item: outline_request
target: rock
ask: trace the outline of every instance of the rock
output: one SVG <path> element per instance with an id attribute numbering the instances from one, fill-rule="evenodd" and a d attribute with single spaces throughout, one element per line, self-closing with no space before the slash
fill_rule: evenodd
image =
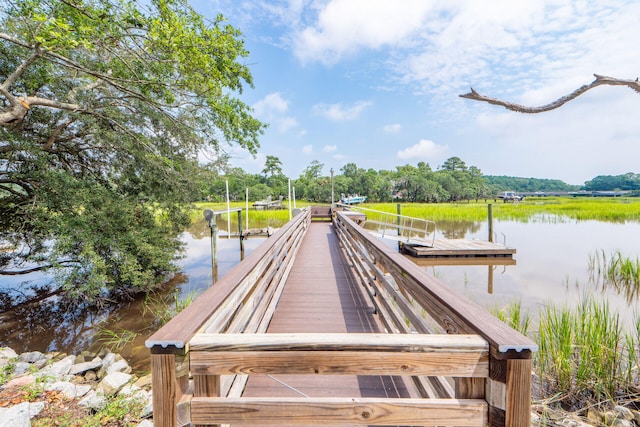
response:
<path id="1" fill-rule="evenodd" d="M 139 427 L 153 427 L 153 422 L 152 422 L 149 420 L 143 420 L 136 426 Z"/>
<path id="2" fill-rule="evenodd" d="M 116 354 L 112 353 L 107 353 L 105 356 L 104 354 L 102 368 L 106 370 L 106 368 L 107 368 L 116 361 Z"/>
<path id="3" fill-rule="evenodd" d="M 593 427 L 592 425 L 579 419 L 573 418 L 565 418 L 560 424 L 561 426 L 572 427 Z"/>
<path id="4" fill-rule="evenodd" d="M 46 404 L 43 400 L 38 402 L 34 402 L 30 403 L 29 408 L 29 414 L 31 418 L 35 417 L 41 413 L 44 408 L 45 408 Z"/>
<path id="5" fill-rule="evenodd" d="M 81 374 L 88 371 L 98 369 L 102 367 L 102 359 L 96 357 L 94 360 L 87 362 L 77 363 L 72 366 L 69 372 L 70 375 L 74 375 Z"/>
<path id="6" fill-rule="evenodd" d="M 30 427 L 31 423 L 30 406 L 29 402 L 24 402 L 8 408 L 0 408 L 0 427 Z"/>
<path id="7" fill-rule="evenodd" d="M 134 384 L 139 387 L 142 388 L 150 388 L 152 384 L 152 374 L 148 374 L 138 379 Z"/>
<path id="8" fill-rule="evenodd" d="M 68 374 L 75 361 L 75 356 L 71 355 L 64 358 L 58 361 L 46 366 L 38 372 L 38 376 L 45 377 L 53 377 L 56 381 L 61 379 Z"/>
<path id="9" fill-rule="evenodd" d="M 29 386 L 35 384 L 36 380 L 35 376 L 31 375 L 25 375 L 16 377 L 6 383 L 4 386 L 5 389 L 9 389 L 13 388 Z"/>
<path id="10" fill-rule="evenodd" d="M 632 411 L 634 416 L 634 420 L 636 424 L 636 425 L 640 426 L 640 411 Z"/>
<path id="11" fill-rule="evenodd" d="M 97 375 L 95 371 L 89 370 L 91 371 L 87 371 L 84 375 L 84 380 L 87 382 L 91 382 L 97 380 Z"/>
<path id="12" fill-rule="evenodd" d="M 127 361 L 123 359 L 122 359 L 113 363 L 107 367 L 106 367 L 105 371 L 107 375 L 116 372 L 131 373 L 132 370 Z"/>
<path id="13" fill-rule="evenodd" d="M 144 418 L 148 418 L 152 417 L 153 413 L 152 393 L 148 392 L 147 394 L 148 398 L 147 402 L 144 408 L 143 408 L 141 412 L 141 416 Z"/>
<path id="14" fill-rule="evenodd" d="M 19 360 L 23 362 L 30 363 L 32 364 L 42 360 L 47 360 L 46 356 L 42 353 L 38 351 L 34 351 L 32 352 L 27 352 L 23 353 L 19 356 Z"/>
<path id="15" fill-rule="evenodd" d="M 0 347 L 0 368 L 3 368 L 11 363 L 13 359 L 17 359 L 18 355 L 14 350 L 8 347 Z"/>
<path id="16" fill-rule="evenodd" d="M 634 416 L 631 410 L 625 407 L 621 406 L 617 406 L 614 408 L 614 412 L 615 412 L 620 416 L 618 417 L 627 420 L 633 420 Z"/>
<path id="17" fill-rule="evenodd" d="M 99 411 L 105 407 L 107 403 L 107 400 L 103 393 L 92 390 L 81 400 L 78 403 L 78 405 L 95 411 Z"/>
<path id="18" fill-rule="evenodd" d="M 116 393 L 122 388 L 131 380 L 132 376 L 128 374 L 121 372 L 114 372 L 105 376 L 102 381 L 98 385 L 97 390 L 103 392 L 106 396 L 112 395 Z"/>
<path id="19" fill-rule="evenodd" d="M 85 395 L 90 391 L 91 391 L 91 387 L 87 385 L 78 385 L 68 382 L 64 381 L 60 381 L 47 385 L 44 390 L 51 391 L 59 391 L 63 393 L 67 398 L 72 399 L 81 397 Z"/>
<path id="20" fill-rule="evenodd" d="M 126 396 L 132 396 L 141 391 L 142 391 L 139 387 L 134 384 L 126 384 L 118 393 L 119 395 Z"/>
<path id="21" fill-rule="evenodd" d="M 32 369 L 33 365 L 30 363 L 21 361 L 17 361 L 16 363 L 15 361 L 14 367 L 12 372 L 14 376 L 19 376 L 24 374 L 28 372 Z"/>
<path id="22" fill-rule="evenodd" d="M 586 417 L 588 422 L 593 425 L 599 425 L 602 421 L 602 415 L 600 412 L 595 409 L 592 408 L 587 411 L 587 417 Z"/>

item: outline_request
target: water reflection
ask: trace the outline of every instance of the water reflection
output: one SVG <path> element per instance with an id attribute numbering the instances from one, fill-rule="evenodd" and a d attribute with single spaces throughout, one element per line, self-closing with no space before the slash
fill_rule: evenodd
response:
<path id="1" fill-rule="evenodd" d="M 211 242 L 208 224 L 203 220 L 195 223 L 180 236 L 187 248 L 184 258 L 179 261 L 182 272 L 167 281 L 162 288 L 151 295 L 117 303 L 106 301 L 99 307 L 91 306 L 85 301 L 62 298 L 51 292 L 51 278 L 41 273 L 35 274 L 28 280 L 4 280 L 0 285 L 0 346 L 8 346 L 19 352 L 29 351 L 78 353 L 83 350 L 98 350 L 101 346 L 106 346 L 123 354 L 138 371 L 148 369 L 149 354 L 143 343 L 161 324 L 163 317 L 170 317 L 177 304 L 181 301 L 194 298 L 212 285 Z M 238 238 L 218 238 L 218 272 L 221 277 L 240 261 L 240 247 Z M 263 242 L 264 238 L 252 238 L 245 241 L 245 254 L 249 253 Z M 223 226 L 226 231 L 226 219 Z"/>
<path id="2" fill-rule="evenodd" d="M 635 241 L 640 233 L 640 223 L 617 224 L 592 221 L 561 221 L 526 223 L 510 221 L 494 221 L 494 232 L 505 235 L 507 245 L 516 249 L 516 265 L 508 265 L 489 270 L 487 265 L 445 265 L 441 263 L 424 266 L 428 271 L 454 289 L 487 308 L 502 308 L 517 301 L 537 320 L 539 308 L 549 305 L 576 307 L 583 295 L 592 293 L 598 298 L 608 301 L 612 309 L 617 310 L 628 326 L 634 322 L 636 313 L 640 313 L 640 304 L 636 293 L 632 299 L 628 299 L 629 294 L 611 287 L 604 287 L 590 280 L 589 265 L 590 255 L 597 251 L 608 253 L 619 251 L 626 256 L 635 259 L 640 255 L 640 249 Z M 480 222 L 470 231 L 447 231 L 448 235 L 464 235 L 464 238 L 486 240 L 488 231 L 485 223 Z M 445 237 L 443 232 L 439 237 Z"/>

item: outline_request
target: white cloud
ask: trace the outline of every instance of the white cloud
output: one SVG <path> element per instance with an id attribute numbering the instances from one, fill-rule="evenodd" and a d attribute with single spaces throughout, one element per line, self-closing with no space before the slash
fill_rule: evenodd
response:
<path id="1" fill-rule="evenodd" d="M 332 0 L 324 4 L 318 13 L 317 22 L 313 25 L 299 30 L 294 36 L 294 52 L 303 62 L 310 61 L 319 61 L 329 64 L 337 62 L 343 56 L 356 51 L 361 48 L 379 48 L 385 45 L 391 45 L 402 42 L 409 34 L 420 28 L 427 13 L 431 7 L 431 2 L 420 0 L 405 0 L 401 3 L 384 0 Z"/>
<path id="2" fill-rule="evenodd" d="M 328 153 L 337 151 L 337 146 L 335 145 L 325 145 L 322 150 L 323 153 Z"/>
<path id="3" fill-rule="evenodd" d="M 279 92 L 275 92 L 270 94 L 266 96 L 261 100 L 255 103 L 253 107 L 256 115 L 261 116 L 269 116 L 278 113 L 285 113 L 288 108 L 288 102 L 284 100 Z"/>
<path id="4" fill-rule="evenodd" d="M 289 103 L 282 96 L 278 91 L 273 93 L 269 94 L 259 101 L 254 104 L 253 107 L 255 114 L 259 119 L 274 125 L 279 132 L 283 133 L 300 125 L 295 118 L 286 115 L 289 107 Z"/>
<path id="5" fill-rule="evenodd" d="M 397 152 L 397 157 L 402 160 L 416 160 L 429 161 L 440 160 L 447 152 L 449 148 L 445 145 L 439 145 L 430 140 L 423 139 L 414 145 L 406 148 Z"/>
<path id="6" fill-rule="evenodd" d="M 387 133 L 398 133 L 401 131 L 402 127 L 400 124 L 391 124 L 383 126 L 383 131 Z"/>
<path id="7" fill-rule="evenodd" d="M 372 102 L 366 101 L 359 101 L 350 107 L 344 107 L 341 103 L 329 104 L 317 104 L 313 107 L 313 111 L 315 114 L 323 116 L 334 121 L 347 121 L 356 119 L 363 111 L 372 105 Z"/>
<path id="8" fill-rule="evenodd" d="M 309 154 L 313 154 L 313 146 L 311 145 L 305 145 L 302 150 L 304 154 L 311 155 Z"/>

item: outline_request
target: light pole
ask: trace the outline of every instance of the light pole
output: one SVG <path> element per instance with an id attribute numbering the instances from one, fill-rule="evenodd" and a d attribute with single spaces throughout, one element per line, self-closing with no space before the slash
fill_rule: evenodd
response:
<path id="1" fill-rule="evenodd" d="M 334 169 L 332 168 L 330 169 L 331 179 L 331 205 L 333 208 L 334 198 Z"/>

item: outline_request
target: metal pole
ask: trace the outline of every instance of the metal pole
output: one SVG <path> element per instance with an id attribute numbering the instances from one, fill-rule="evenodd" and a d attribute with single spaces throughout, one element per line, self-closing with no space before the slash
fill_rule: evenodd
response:
<path id="1" fill-rule="evenodd" d="M 333 208 L 334 198 L 334 169 L 332 168 L 330 169 L 331 179 L 331 205 Z"/>
<path id="2" fill-rule="evenodd" d="M 231 238 L 230 229 L 230 206 L 229 193 L 229 189 L 228 180 L 225 181 L 226 185 L 226 192 L 227 212 L 227 220 L 228 226 L 227 230 L 228 234 L 227 238 Z"/>
<path id="3" fill-rule="evenodd" d="M 244 240 L 242 230 L 242 211 L 238 209 L 238 227 L 240 246 L 240 259 L 243 260 L 244 258 Z"/>
<path id="4" fill-rule="evenodd" d="M 292 218 L 292 214 L 291 197 L 291 181 L 289 178 L 288 183 L 288 198 L 289 216 L 289 220 L 293 219 Z"/>
<path id="5" fill-rule="evenodd" d="M 293 204 L 293 208 L 296 209 L 296 199 L 295 186 L 293 186 L 292 189 Z"/>
<path id="6" fill-rule="evenodd" d="M 492 209 L 492 205 L 490 202 L 488 205 L 488 239 L 489 243 L 494 241 L 493 232 L 493 220 Z"/>

